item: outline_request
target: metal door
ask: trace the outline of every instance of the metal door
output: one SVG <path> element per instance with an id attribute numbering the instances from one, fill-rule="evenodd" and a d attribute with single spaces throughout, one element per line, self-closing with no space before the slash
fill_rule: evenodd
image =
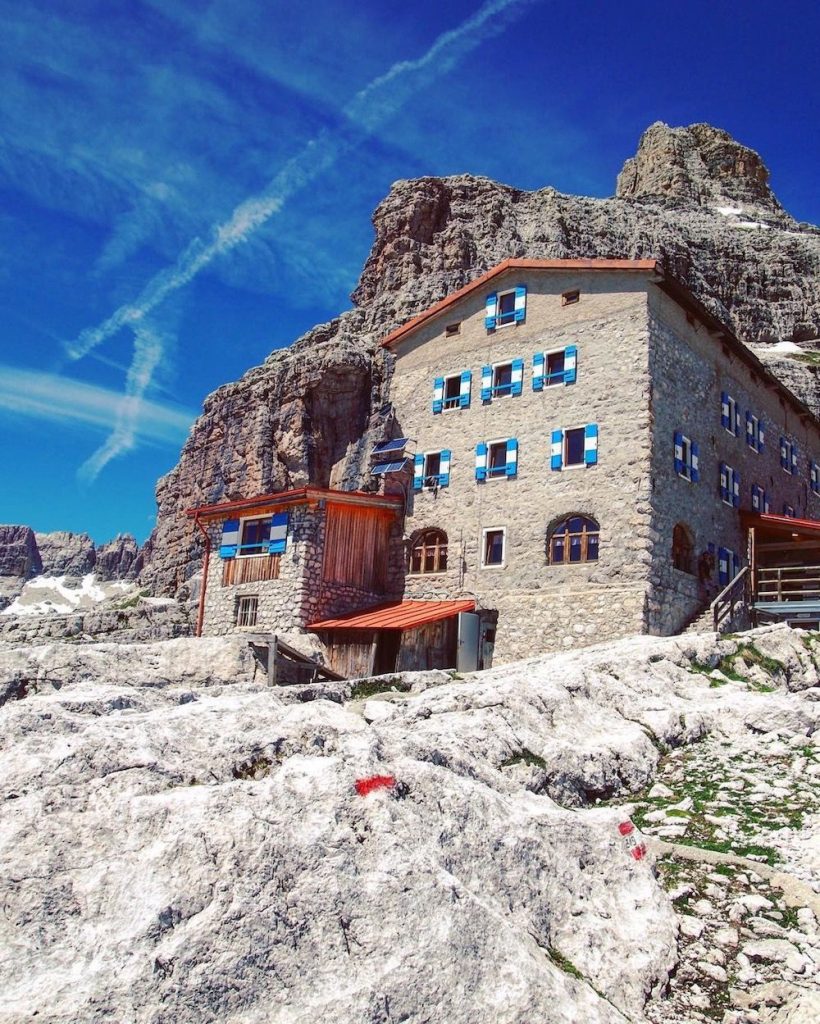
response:
<path id="1" fill-rule="evenodd" d="M 458 621 L 457 662 L 456 667 L 459 672 L 469 672 L 476 671 L 479 666 L 479 647 L 480 619 L 478 614 L 462 612 L 458 614 Z"/>

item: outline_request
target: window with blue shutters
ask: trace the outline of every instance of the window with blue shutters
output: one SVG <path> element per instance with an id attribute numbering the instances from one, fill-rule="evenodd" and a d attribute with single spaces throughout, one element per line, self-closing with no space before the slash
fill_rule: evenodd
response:
<path id="1" fill-rule="evenodd" d="M 449 485 L 450 475 L 451 452 L 447 449 L 415 455 L 414 490 L 436 490 Z"/>
<path id="2" fill-rule="evenodd" d="M 674 436 L 673 453 L 673 464 L 675 473 L 684 479 L 694 483 L 699 482 L 699 452 L 698 445 L 680 431 L 675 431 Z"/>
<path id="3" fill-rule="evenodd" d="M 595 466 L 598 461 L 598 444 L 599 436 L 597 424 L 588 424 L 580 427 L 554 429 L 551 434 L 550 464 L 551 470 L 556 471 L 574 467 Z"/>
<path id="4" fill-rule="evenodd" d="M 728 585 L 740 569 L 740 561 L 737 555 L 728 548 L 719 547 L 717 560 L 718 564 L 718 579 L 721 586 Z"/>
<path id="5" fill-rule="evenodd" d="M 241 542 L 238 547 L 237 554 L 241 557 L 281 552 L 285 550 L 287 533 L 288 513 L 279 513 L 273 516 L 243 520 L 241 524 Z M 276 524 L 276 532 L 274 537 L 274 520 Z"/>
<path id="6" fill-rule="evenodd" d="M 536 353 L 533 357 L 533 374 L 532 378 L 533 390 L 540 391 L 546 387 L 576 383 L 577 376 L 577 346 L 567 346 L 566 348 L 540 353 Z"/>
<path id="7" fill-rule="evenodd" d="M 503 440 L 488 442 L 480 442 L 476 447 L 476 479 L 481 480 L 506 477 L 513 477 L 517 476 L 519 446 L 516 438 L 509 438 Z"/>
<path id="8" fill-rule="evenodd" d="M 765 488 L 754 482 L 751 486 L 751 503 L 753 511 L 760 513 L 767 513 L 769 510 L 769 504 Z"/>
<path id="9" fill-rule="evenodd" d="M 797 472 L 797 450 L 795 444 L 782 436 L 780 438 L 780 460 L 781 468 L 786 472 L 792 475 Z"/>
<path id="10" fill-rule="evenodd" d="M 514 288 L 501 292 L 488 295 L 485 304 L 485 327 L 490 330 L 509 325 L 523 322 L 526 318 L 526 300 L 527 290 L 525 285 L 518 285 Z"/>
<path id="11" fill-rule="evenodd" d="M 508 396 L 518 396 L 523 393 L 524 359 L 517 358 L 512 360 L 498 363 L 482 368 L 482 380 L 481 395 L 482 401 L 487 402 L 493 399 Z"/>
<path id="12" fill-rule="evenodd" d="M 469 407 L 470 403 L 472 371 L 467 370 L 457 374 L 435 378 L 432 408 L 434 415 L 449 410 L 465 408 Z"/>
<path id="13" fill-rule="evenodd" d="M 747 409 L 746 416 L 746 437 L 747 445 L 755 451 L 758 452 L 762 451 L 763 445 L 763 429 L 761 421 Z"/>
<path id="14" fill-rule="evenodd" d="M 784 503 L 783 508 L 783 515 L 787 517 L 794 518 L 796 517 L 795 508 L 788 503 Z"/>
<path id="15" fill-rule="evenodd" d="M 814 494 L 820 494 L 820 468 L 816 462 L 812 460 L 810 464 L 810 485 L 811 489 Z"/>
<path id="16" fill-rule="evenodd" d="M 289 512 L 281 512 L 273 515 L 271 520 L 268 550 L 268 554 L 275 554 L 286 552 L 289 521 Z"/>
<path id="17" fill-rule="evenodd" d="M 721 424 L 724 429 L 735 436 L 739 436 L 740 430 L 740 412 L 736 401 L 728 392 L 724 391 L 721 394 Z"/>
<path id="18" fill-rule="evenodd" d="M 725 463 L 720 463 L 719 472 L 719 490 L 721 499 L 724 503 L 733 507 L 739 507 L 740 503 L 740 474 L 730 466 Z"/>

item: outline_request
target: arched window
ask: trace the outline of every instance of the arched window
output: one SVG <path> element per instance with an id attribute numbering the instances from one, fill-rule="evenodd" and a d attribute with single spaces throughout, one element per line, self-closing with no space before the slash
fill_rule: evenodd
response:
<path id="1" fill-rule="evenodd" d="M 694 542 L 690 531 L 684 524 L 678 523 L 673 527 L 672 544 L 672 560 L 674 567 L 679 570 L 690 574 L 694 573 Z"/>
<path id="2" fill-rule="evenodd" d="M 448 542 L 446 533 L 439 529 L 430 529 L 424 531 L 413 540 L 410 549 L 409 572 L 413 574 L 423 574 L 441 572 L 447 569 L 447 562 Z"/>
<path id="3" fill-rule="evenodd" d="M 599 524 L 593 519 L 583 516 L 572 516 L 557 523 L 550 533 L 548 550 L 550 564 L 561 564 L 597 561 L 599 548 Z"/>

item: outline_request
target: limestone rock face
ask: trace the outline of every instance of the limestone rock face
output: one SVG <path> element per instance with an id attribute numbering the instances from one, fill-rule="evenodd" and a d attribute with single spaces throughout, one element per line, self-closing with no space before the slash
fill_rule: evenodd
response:
<path id="1" fill-rule="evenodd" d="M 183 511 L 193 506 L 303 484 L 358 486 L 367 483 L 366 456 L 374 441 L 381 440 L 389 415 L 384 363 L 376 343 L 393 328 L 508 257 L 555 258 L 591 257 L 658 258 L 714 313 L 743 338 L 752 342 L 803 341 L 820 337 L 820 229 L 796 222 L 783 210 L 768 185 L 768 173 L 759 156 L 719 130 L 703 125 L 675 129 L 656 123 L 645 133 L 636 156 L 625 165 L 614 199 L 596 199 L 563 195 L 548 187 L 529 193 L 471 174 L 396 182 L 374 213 L 375 241 L 352 299 L 357 308 L 309 332 L 287 350 L 279 350 L 237 382 L 225 385 L 208 397 L 175 469 L 157 483 L 158 523 L 146 550 L 145 578 L 160 592 L 174 593 L 198 571 L 202 545 Z M 817 397 L 813 384 L 803 397 Z"/>
<path id="2" fill-rule="evenodd" d="M 815 657 L 798 634 L 779 626 L 735 641 L 706 637 L 638 638 L 570 654 L 536 659 L 459 679 L 423 673 L 421 692 L 383 693 L 380 700 L 288 702 L 287 688 L 268 689 L 246 641 L 238 637 L 126 646 L 58 644 L 0 652 L 0 877 L 3 887 L 0 956 L 1 1021 L 108 1022 L 275 1024 L 364 1024 L 439 1020 L 454 1024 L 517 1024 L 521 1021 L 690 1024 L 693 1007 L 710 1008 L 701 986 L 672 976 L 692 928 L 678 936 L 677 916 L 649 857 L 634 858 L 619 827 L 630 815 L 621 802 L 653 784 L 664 749 L 685 752 L 710 735 L 726 758 L 766 741 L 767 756 L 792 748 L 805 766 L 820 724 Z M 710 664 L 751 644 L 782 665 L 766 695 L 737 681 L 716 689 L 692 664 Z M 788 941 L 807 951 L 805 985 L 816 985 L 817 941 L 794 930 Z M 369 791 L 355 785 L 375 776 L 394 780 Z M 709 915 L 707 910 L 693 900 L 686 917 Z"/>
<path id="3" fill-rule="evenodd" d="M 83 576 L 93 571 L 95 564 L 95 547 L 92 538 L 84 533 L 75 533 L 67 531 L 56 531 L 48 533 L 39 533 L 35 535 L 42 562 L 42 571 L 45 576 Z"/>
<path id="4" fill-rule="evenodd" d="M 143 564 L 143 557 L 141 549 L 134 537 L 129 534 L 121 534 L 112 540 L 102 545 L 96 547 L 94 569 L 97 578 L 104 581 L 134 579 L 138 576 Z"/>
<path id="5" fill-rule="evenodd" d="M 39 574 L 42 570 L 42 564 L 34 532 L 30 527 L 23 525 L 0 525 L 0 577 L 13 577 L 23 580 Z"/>

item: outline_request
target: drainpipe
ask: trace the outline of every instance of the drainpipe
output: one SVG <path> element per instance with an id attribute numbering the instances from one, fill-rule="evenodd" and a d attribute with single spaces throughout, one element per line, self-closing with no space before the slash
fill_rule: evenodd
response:
<path id="1" fill-rule="evenodd" d="M 205 553 L 203 565 L 203 574 L 201 590 L 199 602 L 195 636 L 201 637 L 204 617 L 205 602 L 211 547 L 211 542 L 209 534 L 204 528 L 197 513 L 195 517 L 195 523 L 204 537 L 205 543 Z"/>

